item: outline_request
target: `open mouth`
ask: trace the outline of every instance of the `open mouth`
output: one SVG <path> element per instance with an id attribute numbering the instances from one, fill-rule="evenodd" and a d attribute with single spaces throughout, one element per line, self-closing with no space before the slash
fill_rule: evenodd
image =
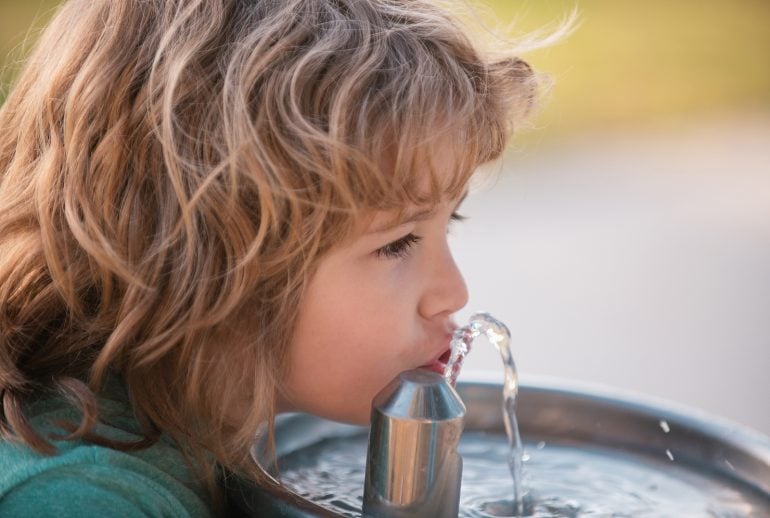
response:
<path id="1" fill-rule="evenodd" d="M 432 371 L 442 375 L 444 374 L 445 370 L 451 354 L 451 350 L 447 349 L 444 353 L 431 363 L 421 366 L 420 368 Z"/>

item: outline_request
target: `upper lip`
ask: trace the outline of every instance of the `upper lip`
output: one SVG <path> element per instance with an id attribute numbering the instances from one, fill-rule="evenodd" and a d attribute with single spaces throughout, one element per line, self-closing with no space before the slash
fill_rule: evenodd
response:
<path id="1" fill-rule="evenodd" d="M 434 354 L 428 362 L 423 365 L 431 365 L 439 361 L 439 359 L 449 351 L 450 351 L 450 345 L 451 341 L 454 331 L 458 326 L 452 325 L 447 328 L 449 332 L 443 334 L 441 338 L 438 342 L 440 344 Z"/>

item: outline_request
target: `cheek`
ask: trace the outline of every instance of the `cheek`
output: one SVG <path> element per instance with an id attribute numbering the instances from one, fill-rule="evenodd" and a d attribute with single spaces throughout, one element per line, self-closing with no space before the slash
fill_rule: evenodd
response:
<path id="1" fill-rule="evenodd" d="M 290 370 L 286 386 L 293 409 L 309 412 L 333 419 L 363 423 L 368 421 L 372 397 L 401 371 L 414 367 L 416 347 L 415 323 L 404 297 L 394 297 L 392 292 L 364 282 L 361 290 L 355 290 L 350 286 L 339 286 L 336 293 L 327 292 L 327 297 L 313 298 L 309 291 L 308 302 L 301 310 L 290 352 Z"/>

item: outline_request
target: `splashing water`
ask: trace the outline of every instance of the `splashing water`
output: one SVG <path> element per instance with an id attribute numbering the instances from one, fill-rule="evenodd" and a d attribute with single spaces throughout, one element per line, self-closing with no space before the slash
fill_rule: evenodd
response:
<path id="1" fill-rule="evenodd" d="M 496 319 L 489 314 L 483 312 L 472 315 L 468 325 L 458 328 L 454 333 L 450 346 L 451 354 L 444 373 L 445 378 L 451 385 L 455 386 L 464 360 L 471 348 L 473 340 L 484 334 L 491 344 L 495 346 L 500 354 L 504 366 L 503 403 L 504 423 L 510 447 L 508 461 L 514 485 L 514 516 L 521 516 L 524 511 L 523 495 L 521 490 L 523 449 L 515 413 L 518 390 L 518 377 L 510 346 L 510 332 L 505 324 Z"/>
<path id="2" fill-rule="evenodd" d="M 470 351 L 473 340 L 480 335 L 480 331 L 473 327 L 473 323 L 459 328 L 454 332 L 453 337 L 450 343 L 450 357 L 445 368 L 444 377 L 451 386 L 455 387 L 464 359 Z"/>

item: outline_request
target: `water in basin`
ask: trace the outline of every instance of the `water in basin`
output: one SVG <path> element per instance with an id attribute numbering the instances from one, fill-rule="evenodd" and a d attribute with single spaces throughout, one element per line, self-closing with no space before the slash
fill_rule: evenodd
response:
<path id="1" fill-rule="evenodd" d="M 523 516 L 546 517 L 609 516 L 615 517 L 662 516 L 697 517 L 734 517 L 763 516 L 768 507 L 766 498 L 731 480 L 702 475 L 664 455 L 657 459 L 595 447 L 524 442 Z M 280 462 L 282 481 L 297 494 L 345 516 L 360 516 L 364 481 L 367 435 L 363 433 L 354 436 L 327 439 L 283 457 Z M 508 468 L 509 443 L 504 435 L 470 431 L 463 434 L 459 447 L 463 460 L 463 477 L 459 516 L 471 518 L 513 516 L 514 504 Z"/>

